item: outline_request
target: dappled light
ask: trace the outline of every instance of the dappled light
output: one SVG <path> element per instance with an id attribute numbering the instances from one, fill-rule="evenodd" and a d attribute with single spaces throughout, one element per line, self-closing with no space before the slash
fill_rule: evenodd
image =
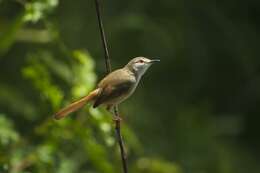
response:
<path id="1" fill-rule="evenodd" d="M 259 71 L 259 26 L 258 21 L 260 2 L 256 1 L 228 0 L 224 2 L 206 1 L 197 1 L 165 0 L 160 2 L 144 0 L 121 1 L 117 0 L 107 1 L 100 0 L 104 27 L 107 38 L 112 70 L 124 67 L 132 58 L 143 56 L 148 58 L 161 60 L 144 74 L 141 67 L 148 60 L 141 58 L 136 67 L 141 69 L 143 77 L 132 96 L 120 104 L 121 129 L 127 155 L 129 173 L 250 173 L 260 172 L 259 159 L 259 119 L 260 88 Z M 0 173 L 122 173 L 122 163 L 115 130 L 115 116 L 102 105 L 93 109 L 93 100 L 67 117 L 58 121 L 53 116 L 58 110 L 87 95 L 96 88 L 99 81 L 105 77 L 107 72 L 95 8 L 94 0 L 0 0 Z"/>

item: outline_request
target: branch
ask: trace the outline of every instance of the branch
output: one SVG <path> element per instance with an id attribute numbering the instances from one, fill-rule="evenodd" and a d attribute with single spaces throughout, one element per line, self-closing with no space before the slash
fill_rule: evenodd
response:
<path id="1" fill-rule="evenodd" d="M 105 61 L 106 65 L 107 73 L 110 73 L 111 71 L 111 65 L 109 55 L 108 49 L 106 36 L 104 30 L 102 19 L 102 17 L 100 11 L 100 7 L 99 0 L 95 0 L 96 13 L 97 13 L 99 27 L 100 31 L 101 39 L 104 51 L 105 57 Z"/>
<path id="2" fill-rule="evenodd" d="M 101 13 L 99 0 L 95 0 L 95 4 L 96 10 L 99 26 L 101 37 L 101 39 L 105 55 L 105 61 L 106 65 L 107 73 L 110 73 L 111 71 L 111 67 L 109 55 L 108 49 L 106 36 L 104 30 Z M 114 114 L 117 120 L 115 122 L 115 129 L 118 142 L 120 149 L 122 164 L 123 168 L 123 172 L 126 173 L 128 172 L 127 165 L 127 155 L 126 155 L 123 141 L 121 133 L 121 131 L 120 116 L 118 110 L 118 106 L 115 106 L 114 109 Z"/>
<path id="3" fill-rule="evenodd" d="M 123 139 L 121 133 L 120 115 L 119 116 L 118 106 L 115 106 L 114 109 L 114 114 L 117 118 L 116 122 L 115 120 L 116 125 L 115 128 L 118 141 L 120 149 L 121 155 L 122 164 L 124 172 L 125 173 L 129 172 L 128 171 L 127 166 L 127 157 L 124 147 Z"/>

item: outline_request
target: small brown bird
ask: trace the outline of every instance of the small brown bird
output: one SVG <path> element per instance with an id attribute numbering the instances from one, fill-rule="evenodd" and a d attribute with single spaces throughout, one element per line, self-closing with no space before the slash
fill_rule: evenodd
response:
<path id="1" fill-rule="evenodd" d="M 117 105 L 129 97 L 135 90 L 142 76 L 151 65 L 155 62 L 161 61 L 157 59 L 153 60 L 143 57 L 136 57 L 130 61 L 127 65 L 120 69 L 114 71 L 110 73 L 105 77 L 101 80 L 96 89 L 91 92 L 86 96 L 77 101 L 74 102 L 57 112 L 53 117 L 58 120 L 77 110 L 82 107 L 87 103 L 91 101 L 94 101 L 93 107 L 95 108 L 101 105 L 106 105 L 108 110 Z"/>

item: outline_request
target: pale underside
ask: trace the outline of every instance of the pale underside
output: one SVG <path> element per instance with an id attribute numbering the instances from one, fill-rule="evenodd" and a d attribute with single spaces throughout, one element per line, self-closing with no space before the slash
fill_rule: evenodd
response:
<path id="1" fill-rule="evenodd" d="M 99 94 L 95 100 L 93 106 L 94 108 L 102 104 L 108 106 L 108 108 L 109 108 L 120 103 L 130 96 L 134 91 L 138 82 L 133 74 L 133 73 L 128 70 L 124 69 L 118 69 L 111 73 L 106 77 L 98 84 L 98 88 L 100 89 L 100 93 Z"/>

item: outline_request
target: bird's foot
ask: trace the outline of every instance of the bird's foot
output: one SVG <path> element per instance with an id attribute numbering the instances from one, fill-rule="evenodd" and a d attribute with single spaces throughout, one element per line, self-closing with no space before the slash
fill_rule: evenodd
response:
<path id="1" fill-rule="evenodd" d="M 112 118 L 115 123 L 120 123 L 123 119 L 119 116 L 113 116 L 113 118 Z"/>

